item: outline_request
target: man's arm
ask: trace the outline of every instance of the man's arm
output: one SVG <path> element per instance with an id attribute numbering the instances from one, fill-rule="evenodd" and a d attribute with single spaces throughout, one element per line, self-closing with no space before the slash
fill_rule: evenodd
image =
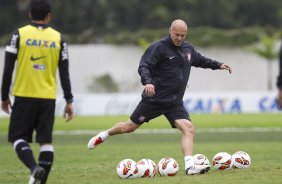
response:
<path id="1" fill-rule="evenodd" d="M 138 70 L 138 72 L 141 78 L 141 83 L 144 85 L 148 84 L 152 84 L 153 82 L 152 75 L 151 77 L 151 72 L 154 67 L 157 63 L 159 59 L 159 54 L 158 47 L 154 44 L 147 48 L 145 52 L 141 58 Z"/>
<path id="2" fill-rule="evenodd" d="M 151 73 L 152 69 L 153 69 L 160 59 L 160 52 L 158 51 L 158 47 L 154 44 L 147 48 L 147 49 L 141 59 L 140 62 L 138 70 L 138 72 L 141 78 L 141 83 L 146 86 L 144 90 L 145 92 L 148 96 L 153 96 L 155 93 L 155 88 Z"/>
<path id="3" fill-rule="evenodd" d="M 71 90 L 71 86 L 69 72 L 69 61 L 67 44 L 62 36 L 61 47 L 60 57 L 59 64 L 59 71 L 60 79 L 64 95 L 64 99 L 65 98 L 67 102 L 72 102 L 73 98 L 73 96 Z"/>
<path id="4" fill-rule="evenodd" d="M 138 69 L 138 72 L 141 78 L 141 83 L 144 85 L 153 83 L 152 82 L 152 80 L 150 71 L 150 67 L 148 59 L 149 59 L 149 55 L 151 54 L 152 50 L 152 49 L 150 46 L 145 52 L 141 58 Z"/>
<path id="5" fill-rule="evenodd" d="M 194 54 L 193 52 L 195 59 L 193 61 L 192 66 L 204 68 L 209 68 L 213 70 L 219 69 L 224 70 L 228 70 L 231 75 L 232 71 L 232 70 L 230 66 L 226 64 L 219 62 L 215 60 L 210 59 L 203 56 L 198 52 L 195 50 L 194 49 Z"/>
<path id="6" fill-rule="evenodd" d="M 205 68 L 209 68 L 213 70 L 220 69 L 220 67 L 223 63 L 218 62 L 218 61 L 207 58 L 201 55 L 199 52 L 195 51 L 194 50 L 194 54 L 193 52 L 195 59 L 193 61 L 192 66 L 197 67 Z"/>
<path id="7" fill-rule="evenodd" d="M 15 62 L 16 62 L 19 45 L 19 34 L 17 30 L 12 36 L 9 43 L 7 45 L 5 49 L 6 50 L 5 55 L 5 59 L 2 79 L 1 94 L 1 99 L 2 101 L 1 106 L 3 111 L 9 114 L 10 112 L 11 103 L 9 99 L 9 92 L 12 80 L 12 76 L 14 68 Z"/>
<path id="8" fill-rule="evenodd" d="M 3 74 L 2 81 L 1 93 L 1 97 L 2 101 L 9 99 L 9 91 L 12 79 L 12 75 L 13 73 L 14 67 L 17 57 L 19 45 L 19 34 L 17 30 L 12 36 L 9 42 L 6 46 L 5 51 L 5 58 Z"/>
<path id="9" fill-rule="evenodd" d="M 73 106 L 72 108 L 73 96 L 71 90 L 71 85 L 69 73 L 69 61 L 67 44 L 63 36 L 62 35 L 61 42 L 61 47 L 59 63 L 59 71 L 60 79 L 64 95 L 65 101 L 66 99 L 66 104 L 64 112 L 64 117 L 66 120 L 67 121 L 71 120 L 73 117 Z"/>
<path id="10" fill-rule="evenodd" d="M 1 97 L 2 101 L 9 99 L 9 91 L 12 80 L 12 76 L 17 55 L 6 51 L 5 54 L 5 62 L 4 66 L 2 82 L 1 93 L 2 94 Z"/>

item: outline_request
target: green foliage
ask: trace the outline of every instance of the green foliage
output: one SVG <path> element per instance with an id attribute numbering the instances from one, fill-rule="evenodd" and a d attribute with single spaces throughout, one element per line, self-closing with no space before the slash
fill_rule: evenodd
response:
<path id="1" fill-rule="evenodd" d="M 257 27 L 253 27 L 240 29 L 234 29 L 228 30 L 203 26 L 199 27 L 190 27 L 187 36 L 187 40 L 197 47 L 220 46 L 230 46 L 232 47 L 249 45 L 259 42 L 260 36 L 264 31 L 263 29 Z M 163 29 L 141 29 L 135 32 L 129 31 L 123 31 L 112 33 L 107 33 L 101 34 L 97 38 L 95 30 L 91 29 L 85 31 L 79 35 L 75 34 L 67 34 L 66 36 L 68 43 L 73 44 L 78 43 L 82 44 L 89 43 L 96 43 L 119 44 L 117 45 L 128 44 L 138 45 L 145 48 L 151 43 L 168 35 L 168 27 Z M 4 36 L 5 37 L 0 37 L 0 44 L 4 45 L 8 40 L 8 35 Z"/>
<path id="2" fill-rule="evenodd" d="M 143 50 L 147 50 L 145 49 L 148 48 L 148 47 L 151 43 L 146 40 L 147 39 L 141 38 L 138 40 L 138 44 Z"/>
<path id="3" fill-rule="evenodd" d="M 255 27 L 251 28 L 237 29 L 228 30 L 216 28 L 206 27 L 199 27 L 193 28 L 192 26 L 189 31 L 187 36 L 187 40 L 191 41 L 194 45 L 203 47 L 212 46 L 237 46 L 248 45 L 254 43 L 258 41 L 258 36 L 261 31 L 259 28 Z"/>
<path id="4" fill-rule="evenodd" d="M 0 37 L 0 47 L 5 47 L 5 46 L 8 42 L 11 36 L 12 35 L 4 35 Z"/>
<path id="5" fill-rule="evenodd" d="M 278 58 L 279 53 L 278 52 L 275 48 L 276 43 L 278 42 L 280 37 L 280 33 L 278 33 L 264 32 L 260 38 L 260 43 L 259 47 L 254 47 L 250 49 L 251 51 L 255 53 L 261 57 L 265 58 L 268 62 L 267 67 L 267 74 L 268 72 L 267 78 L 267 82 L 268 90 L 272 90 L 273 89 L 272 80 L 272 72 L 271 61 L 272 61 L 277 58 Z"/>
<path id="6" fill-rule="evenodd" d="M 93 78 L 93 81 L 91 83 L 88 88 L 89 92 L 94 92 L 98 93 L 103 92 L 118 92 L 118 87 L 117 83 L 113 80 L 110 74 L 106 74 Z"/>
<path id="7" fill-rule="evenodd" d="M 276 31 L 280 31 L 282 26 L 282 0 L 271 0 L 270 2 L 263 0 L 239 0 L 233 1 L 219 0 L 215 1 L 207 0 L 189 0 L 181 1 L 161 0 L 157 1 L 147 0 L 115 1 L 109 0 L 62 0 L 53 2 L 51 27 L 52 26 L 68 36 L 69 43 L 102 43 L 125 44 L 137 44 L 141 38 L 150 42 L 166 35 L 170 24 L 175 18 L 180 18 L 186 21 L 191 29 L 191 34 L 198 29 L 200 37 L 190 37 L 195 40 L 195 44 L 200 46 L 217 45 L 241 45 L 247 43 L 254 43 L 253 41 L 258 39 L 256 33 L 244 32 L 245 28 L 254 27 L 258 27 L 263 28 L 271 25 Z M 28 1 L 20 1 L 0 0 L 0 22 L 2 26 L 0 30 L 0 37 L 9 34 L 15 30 L 28 22 Z M 215 32 L 210 30 L 206 31 L 201 31 L 202 28 L 207 29 L 208 27 L 212 28 Z M 3 45 L 5 39 L 0 39 L 0 43 Z M 155 38 L 150 40 L 150 35 Z M 243 29 L 243 31 L 238 30 Z"/>
<path id="8" fill-rule="evenodd" d="M 263 30 L 256 27 L 250 28 L 238 29 L 228 30 L 209 27 L 190 27 L 187 36 L 187 40 L 197 47 L 220 46 L 236 46 L 249 45 L 258 42 L 259 36 Z M 75 36 L 69 35 L 70 39 L 67 40 L 83 43 L 85 42 L 90 43 L 98 43 L 121 44 L 128 44 L 139 45 L 144 49 L 151 43 L 168 35 L 168 28 L 163 29 L 141 29 L 136 32 L 125 31 L 117 32 L 113 34 L 108 33 L 102 34 L 96 38 L 93 32 L 87 35 L 84 34 L 84 37 L 80 36 Z"/>
<path id="9" fill-rule="evenodd" d="M 276 33 L 272 35 L 266 34 L 268 33 L 263 33 L 261 37 L 260 38 L 260 43 L 259 47 L 255 47 L 251 49 L 253 52 L 269 61 L 273 61 L 272 60 L 277 58 L 278 56 L 278 52 L 279 51 L 275 50 L 275 44 L 279 41 L 280 35 L 280 33 Z"/>

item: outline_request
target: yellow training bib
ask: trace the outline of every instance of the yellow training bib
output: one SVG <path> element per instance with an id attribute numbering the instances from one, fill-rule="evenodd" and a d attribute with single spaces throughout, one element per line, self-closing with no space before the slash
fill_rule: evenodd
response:
<path id="1" fill-rule="evenodd" d="M 14 86 L 13 91 L 13 96 L 26 97 L 36 98 L 55 99 L 56 97 L 56 73 L 60 55 L 60 51 L 61 47 L 60 43 L 61 41 L 61 37 L 60 33 L 55 30 L 51 28 L 40 29 L 40 28 L 29 25 L 19 29 L 20 40 L 19 45 L 16 68 L 16 77 Z"/>

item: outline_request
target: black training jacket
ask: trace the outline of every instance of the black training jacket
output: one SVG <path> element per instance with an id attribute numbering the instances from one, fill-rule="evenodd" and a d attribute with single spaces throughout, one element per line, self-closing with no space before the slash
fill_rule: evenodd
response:
<path id="1" fill-rule="evenodd" d="M 149 46 L 141 58 L 138 70 L 143 85 L 149 84 L 153 84 L 155 87 L 155 95 L 151 97 L 147 96 L 143 90 L 142 99 L 149 102 L 164 103 L 183 104 L 183 98 L 186 88 L 190 73 L 191 66 L 204 68 L 219 69 L 222 63 L 205 57 L 198 53 L 190 43 L 185 42 L 179 47 L 175 46 L 172 41 L 169 35 L 168 36 L 156 42 Z"/>

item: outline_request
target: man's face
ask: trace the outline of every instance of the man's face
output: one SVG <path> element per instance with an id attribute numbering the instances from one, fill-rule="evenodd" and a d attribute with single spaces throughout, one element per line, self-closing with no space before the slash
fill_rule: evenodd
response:
<path id="1" fill-rule="evenodd" d="M 176 27 L 171 27 L 169 31 L 172 42 L 173 40 L 174 45 L 179 46 L 181 46 L 184 41 L 186 37 L 187 31 L 187 29 Z"/>

